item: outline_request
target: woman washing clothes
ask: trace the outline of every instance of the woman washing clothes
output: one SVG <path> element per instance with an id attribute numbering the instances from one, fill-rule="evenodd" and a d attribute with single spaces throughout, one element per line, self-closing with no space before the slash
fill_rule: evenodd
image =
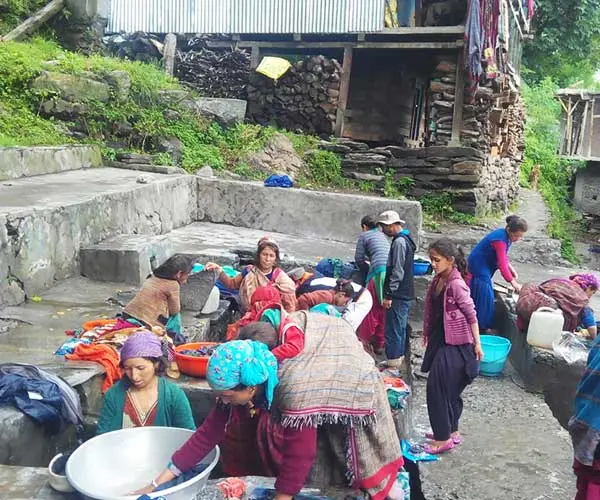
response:
<path id="1" fill-rule="evenodd" d="M 427 407 L 433 433 L 426 436 L 433 440 L 424 447 L 428 453 L 436 454 L 448 451 L 461 442 L 459 423 L 463 407 L 461 394 L 477 375 L 483 354 L 481 347 L 477 317 L 474 304 L 464 279 L 466 272 L 466 262 L 463 252 L 447 239 L 442 239 L 433 243 L 429 248 L 429 254 L 435 273 L 435 277 L 427 291 L 425 303 L 423 337 L 426 347 L 421 370 L 429 373 L 427 381 Z"/>
<path id="2" fill-rule="evenodd" d="M 498 268 L 504 279 L 511 284 L 517 293 L 521 290 L 521 285 L 518 281 L 518 274 L 508 260 L 508 252 L 512 244 L 522 239 L 528 228 L 526 221 L 518 216 L 512 215 L 506 218 L 506 226 L 490 233 L 479 242 L 471 252 L 468 259 L 468 268 L 470 275 L 470 284 L 471 296 L 475 304 L 479 326 L 482 331 L 493 331 L 495 315 L 495 296 L 493 288 L 493 277 Z"/>
<path id="3" fill-rule="evenodd" d="M 173 456 L 170 464 L 151 484 L 137 493 L 149 492 L 194 466 L 217 444 L 221 447 L 221 460 L 224 472 L 229 476 L 257 475 L 275 477 L 276 500 L 290 500 L 304 487 L 314 463 L 327 455 L 329 462 L 338 465 L 354 488 L 365 490 L 373 500 L 403 499 L 403 493 L 396 483 L 396 477 L 403 463 L 399 443 L 384 386 L 373 361 L 357 341 L 350 326 L 342 319 L 301 311 L 292 315 L 306 335 L 306 350 L 280 367 L 267 345 L 277 345 L 278 336 L 273 328 L 262 331 L 261 340 L 238 340 L 219 345 L 209 362 L 207 380 L 218 399 L 217 405 L 196 432 Z M 239 333 L 245 336 L 249 325 Z"/>
<path id="4" fill-rule="evenodd" d="M 373 304 L 371 309 L 363 321 L 358 331 L 359 337 L 366 346 L 371 346 L 376 354 L 384 353 L 385 334 L 384 336 L 386 311 L 383 307 L 383 287 L 385 280 L 390 244 L 386 236 L 378 229 L 376 216 L 367 215 L 361 221 L 362 232 L 357 242 L 355 254 L 355 263 L 362 268 L 368 265 L 368 272 L 366 280 L 367 291 L 371 294 Z"/>
<path id="5" fill-rule="evenodd" d="M 298 310 L 307 310 L 316 305 L 322 303 L 330 304 L 338 307 L 343 318 L 350 323 L 355 332 L 357 331 L 363 321 L 370 311 L 373 306 L 373 300 L 369 292 L 363 287 L 348 280 L 338 279 L 327 277 L 319 277 L 311 280 L 309 284 L 304 288 L 308 291 L 298 297 Z"/>
<path id="6" fill-rule="evenodd" d="M 127 304 L 121 316 L 126 321 L 151 329 L 155 326 L 159 326 L 178 335 L 182 334 L 180 311 L 181 311 L 180 294 L 181 285 L 186 283 L 192 271 L 193 260 L 183 255 L 175 255 L 153 271 L 152 276 L 145 280 L 141 288 L 132 301 Z"/>
<path id="7" fill-rule="evenodd" d="M 98 422 L 97 435 L 120 429 L 134 427 L 157 426 L 176 427 L 194 430 L 195 426 L 189 401 L 181 388 L 160 376 L 166 367 L 163 343 L 153 332 L 143 331 L 130 336 L 124 344 L 120 353 L 120 363 L 126 376 L 106 392 Z"/>
<path id="8" fill-rule="evenodd" d="M 588 357 L 585 371 L 578 385 L 575 397 L 574 414 L 569 421 L 568 428 L 572 441 L 574 453 L 574 462 L 573 467 L 577 480 L 577 492 L 574 500 L 596 500 L 600 498 L 600 337 L 596 337 L 593 343 Z"/>
<path id="9" fill-rule="evenodd" d="M 227 277 L 220 265 L 213 263 L 207 263 L 206 270 L 216 270 L 219 274 L 219 278 L 223 285 L 230 289 L 239 290 L 242 310 L 245 314 L 250 308 L 250 300 L 254 291 L 258 288 L 269 284 L 275 287 L 281 295 L 281 301 L 287 312 L 294 312 L 296 308 L 296 288 L 294 283 L 288 275 L 279 267 L 280 251 L 278 244 L 267 236 L 259 240 L 255 261 L 254 265 L 247 266 L 242 272 L 233 277 Z"/>
<path id="10" fill-rule="evenodd" d="M 594 274 L 576 274 L 566 278 L 556 278 L 548 280 L 538 285 L 534 283 L 529 283 L 523 286 L 517 302 L 518 325 L 521 330 L 527 330 L 532 314 L 541 307 L 548 307 L 561 310 L 564 317 L 564 323 L 563 330 L 568 331 L 575 331 L 578 326 L 586 328 L 590 337 L 595 339 L 597 332 L 596 321 L 593 311 L 589 306 L 590 298 L 600 289 L 600 283 Z"/>

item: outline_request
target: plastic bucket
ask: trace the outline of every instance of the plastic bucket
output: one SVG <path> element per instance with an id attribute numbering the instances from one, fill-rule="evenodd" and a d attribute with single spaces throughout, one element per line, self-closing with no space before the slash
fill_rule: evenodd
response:
<path id="1" fill-rule="evenodd" d="M 481 344 L 484 355 L 483 359 L 480 364 L 480 374 L 486 376 L 493 377 L 502 375 L 505 365 L 507 359 L 511 349 L 511 342 L 507 339 L 503 337 L 490 335 L 481 335 Z"/>

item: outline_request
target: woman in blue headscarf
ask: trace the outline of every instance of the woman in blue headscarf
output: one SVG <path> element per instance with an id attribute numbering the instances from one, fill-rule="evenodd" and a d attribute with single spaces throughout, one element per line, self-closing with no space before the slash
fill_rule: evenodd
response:
<path id="1" fill-rule="evenodd" d="M 189 470 L 217 444 L 221 447 L 221 460 L 224 471 L 229 477 L 252 475 L 278 477 L 275 486 L 280 499 L 291 498 L 302 489 L 316 455 L 317 432 L 315 427 L 305 427 L 301 429 L 283 429 L 272 420 L 270 411 L 278 378 L 277 374 L 278 362 L 265 343 L 250 340 L 236 340 L 220 345 L 215 351 L 209 362 L 206 379 L 217 396 L 218 403 L 193 436 L 173 456 L 168 468 L 159 475 L 151 486 L 136 493 L 146 493 L 180 475 L 182 471 Z"/>
<path id="2" fill-rule="evenodd" d="M 517 281 L 518 275 L 508 260 L 508 251 L 512 244 L 522 239 L 528 228 L 526 221 L 518 216 L 512 215 L 506 218 L 506 227 L 495 230 L 490 233 L 479 242 L 471 252 L 468 258 L 468 271 L 470 275 L 471 298 L 474 300 L 480 331 L 488 331 L 493 328 L 495 316 L 495 296 L 493 288 L 493 276 L 499 269 L 504 279 L 512 285 L 516 292 L 520 292 L 521 286 Z"/>
<path id="3" fill-rule="evenodd" d="M 229 476 L 260 476 L 275 477 L 276 500 L 291 500 L 304 486 L 317 456 L 317 428 L 329 425 L 323 434 L 327 436 L 320 446 L 328 456 L 336 455 L 355 488 L 366 490 L 372 500 L 405 498 L 395 482 L 402 460 L 399 442 L 384 386 L 372 359 L 357 341 L 352 327 L 342 319 L 302 311 L 296 320 L 308 327 L 309 337 L 314 344 L 309 351 L 287 360 L 278 367 L 277 359 L 269 349 L 278 345 L 278 334 L 271 324 L 261 321 L 244 326 L 240 331 L 240 339 L 221 344 L 210 359 L 207 371 L 207 380 L 217 397 L 217 404 L 193 436 L 174 454 L 168 467 L 147 487 L 135 493 L 147 493 L 191 469 L 218 444 L 221 450 L 221 463 L 224 473 Z M 352 450 L 346 452 L 344 447 L 347 442 L 353 442 Z"/>

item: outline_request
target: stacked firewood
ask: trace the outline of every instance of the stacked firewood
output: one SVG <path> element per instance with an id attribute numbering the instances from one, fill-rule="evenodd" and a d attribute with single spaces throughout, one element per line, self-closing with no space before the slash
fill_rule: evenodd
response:
<path id="1" fill-rule="evenodd" d="M 452 130 L 452 124 L 455 96 L 456 68 L 456 62 L 445 60 L 440 60 L 431 77 L 429 92 L 429 144 L 434 145 L 446 145 L 450 141 Z"/>
<path id="2" fill-rule="evenodd" d="M 254 122 L 265 125 L 273 125 L 290 130 L 300 129 L 306 132 L 321 134 L 332 134 L 334 127 L 338 105 L 341 73 L 341 66 L 336 60 L 321 55 L 307 57 L 294 63 L 291 67 L 277 82 L 258 73 L 252 73 L 247 90 L 248 106 L 247 116 Z"/>
<path id="3" fill-rule="evenodd" d="M 203 37 L 193 38 L 188 44 L 186 51 L 178 51 L 177 57 L 176 72 L 177 78 L 199 92 L 202 96 L 224 98 L 231 98 L 246 99 L 246 91 L 250 70 L 250 54 L 246 51 L 235 47 L 214 49 L 207 47 L 207 38 Z"/>

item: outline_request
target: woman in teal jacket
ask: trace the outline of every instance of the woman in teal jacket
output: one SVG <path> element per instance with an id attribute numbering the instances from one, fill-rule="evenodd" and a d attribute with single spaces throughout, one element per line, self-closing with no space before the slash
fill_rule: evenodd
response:
<path id="1" fill-rule="evenodd" d="M 124 428 L 152 426 L 163 426 L 196 429 L 189 401 L 181 388 L 160 376 L 164 364 L 161 340 L 152 332 L 141 332 L 133 335 L 125 342 L 121 351 L 121 365 L 126 375 L 105 394 L 103 405 L 98 422 L 97 435 Z"/>

